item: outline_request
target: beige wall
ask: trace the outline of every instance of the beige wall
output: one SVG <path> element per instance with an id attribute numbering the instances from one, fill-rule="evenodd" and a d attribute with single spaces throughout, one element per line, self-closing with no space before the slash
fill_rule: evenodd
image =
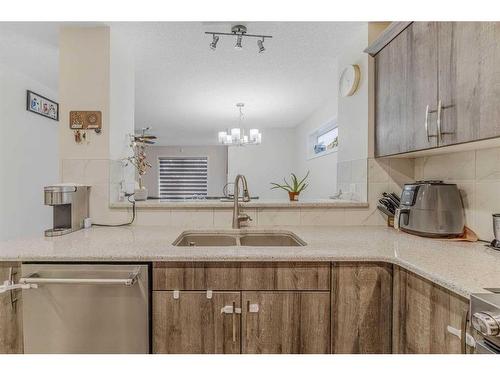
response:
<path id="1" fill-rule="evenodd" d="M 415 179 L 438 179 L 457 184 L 461 192 L 464 203 L 466 216 L 466 224 L 477 233 L 481 239 L 490 241 L 493 239 L 492 218 L 492 213 L 500 213 L 500 148 L 493 148 L 474 151 L 467 151 L 419 158 L 415 159 Z"/>
<path id="2" fill-rule="evenodd" d="M 104 159 L 109 157 L 109 110 L 110 88 L 110 33 L 108 27 L 62 27 L 60 31 L 59 48 L 60 69 L 59 78 L 60 113 L 59 135 L 60 159 Z M 69 127 L 69 114 L 70 110 L 97 110 L 102 111 L 102 132 L 98 135 L 94 132 L 88 132 L 88 142 L 80 144 L 74 142 L 73 132 Z"/>
<path id="3" fill-rule="evenodd" d="M 115 70 L 113 75 L 115 82 L 115 90 L 121 90 L 130 79 L 122 73 L 131 71 L 123 67 L 131 65 L 125 60 L 127 55 L 119 50 L 125 47 L 117 43 L 111 48 L 111 33 L 109 27 L 62 27 L 60 31 L 60 44 L 59 48 L 60 64 L 59 82 L 60 110 L 59 137 L 60 159 L 60 182 L 87 184 L 92 186 L 90 198 L 90 215 L 94 222 L 103 223 L 121 222 L 127 218 L 125 210 L 109 210 L 110 186 L 109 182 L 111 150 L 110 133 L 113 126 L 114 149 L 119 150 L 123 148 L 117 144 L 117 138 L 125 142 L 125 134 L 133 130 L 133 120 L 126 122 L 118 115 L 110 120 L 112 88 L 111 61 L 114 61 Z M 102 110 L 102 131 L 99 135 L 94 132 L 87 132 L 87 142 L 75 144 L 73 131 L 69 129 L 69 114 L 70 110 Z M 120 107 L 130 104 L 130 95 L 117 95 L 113 100 L 113 106 Z"/>

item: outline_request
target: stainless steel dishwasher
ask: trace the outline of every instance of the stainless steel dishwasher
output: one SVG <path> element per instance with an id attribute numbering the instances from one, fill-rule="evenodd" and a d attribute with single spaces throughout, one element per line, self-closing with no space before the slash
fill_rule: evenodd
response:
<path id="1" fill-rule="evenodd" d="M 23 311 L 24 353 L 150 353 L 149 300 L 149 269 L 147 264 L 32 264 L 22 264 L 22 277 L 19 282 L 28 288 L 23 290 Z"/>

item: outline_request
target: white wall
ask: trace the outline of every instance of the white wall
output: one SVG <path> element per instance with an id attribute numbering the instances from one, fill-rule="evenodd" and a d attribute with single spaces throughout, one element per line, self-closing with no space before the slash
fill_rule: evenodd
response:
<path id="1" fill-rule="evenodd" d="M 58 182 L 58 129 L 60 123 L 30 112 L 26 111 L 26 90 L 29 89 L 49 98 L 57 101 L 58 96 L 56 91 L 45 86 L 35 79 L 4 65 L 0 65 L 0 119 L 2 135 L 0 141 L 0 240 L 9 239 L 24 236 L 42 235 L 43 231 L 52 226 L 52 209 L 44 205 L 43 198 L 43 186 Z"/>
<path id="2" fill-rule="evenodd" d="M 295 140 L 295 133 L 293 128 L 266 128 L 262 130 L 262 143 L 257 146 L 233 147 L 228 147 L 228 181 L 232 182 L 238 173 L 245 175 L 248 181 L 250 194 L 253 196 L 259 196 L 260 199 L 288 199 L 287 193 L 281 190 L 271 190 L 270 182 L 282 182 L 284 176 L 289 180 L 290 173 L 297 171 L 294 166 Z"/>
<path id="3" fill-rule="evenodd" d="M 325 199 L 334 194 L 337 189 L 337 167 L 338 153 L 334 152 L 329 154 L 314 158 L 309 159 L 308 142 L 308 138 L 311 133 L 337 117 L 337 84 L 333 82 L 331 95 L 325 103 L 308 118 L 295 128 L 295 162 L 297 173 L 302 176 L 310 170 L 309 184 L 308 188 L 302 193 L 302 198 L 309 199 Z"/>
<path id="4" fill-rule="evenodd" d="M 203 156 L 208 156 L 208 196 L 222 196 L 223 188 L 226 183 L 227 169 L 227 158 L 228 156 L 227 147 L 223 146 L 152 146 L 147 149 L 147 160 L 153 167 L 145 174 L 144 179 L 145 186 L 147 187 L 149 196 L 154 197 L 158 197 L 158 157 L 163 156 L 179 156 L 188 157 L 192 156 L 196 157 Z"/>
<path id="5" fill-rule="evenodd" d="M 342 54 L 339 58 L 339 76 L 346 66 L 355 64 L 360 67 L 361 76 L 358 88 L 354 95 L 347 97 L 339 97 L 338 104 L 339 144 L 337 176 L 338 187 L 344 194 L 344 198 L 362 201 L 367 201 L 368 197 L 367 185 L 368 167 L 367 159 L 368 155 L 369 123 L 370 119 L 369 96 L 370 76 L 372 72 L 369 68 L 369 55 L 363 52 L 368 44 L 368 23 L 356 34 L 352 34 L 348 44 L 344 46 Z"/>

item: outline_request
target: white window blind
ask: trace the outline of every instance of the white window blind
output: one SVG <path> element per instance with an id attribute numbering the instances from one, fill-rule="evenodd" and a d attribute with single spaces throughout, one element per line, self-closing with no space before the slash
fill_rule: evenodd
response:
<path id="1" fill-rule="evenodd" d="M 196 196 L 206 196 L 208 188 L 208 157 L 159 157 L 159 194 L 161 199 L 181 199 L 192 198 Z"/>

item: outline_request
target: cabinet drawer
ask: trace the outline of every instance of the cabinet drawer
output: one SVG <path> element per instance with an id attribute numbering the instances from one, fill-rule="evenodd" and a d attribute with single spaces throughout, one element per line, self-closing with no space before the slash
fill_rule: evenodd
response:
<path id="1" fill-rule="evenodd" d="M 159 262 L 154 264 L 153 275 L 153 290 L 287 290 L 330 290 L 330 267 L 329 263 L 288 262 L 284 263 L 275 263 L 247 262 L 243 263 L 225 262 Z"/>

